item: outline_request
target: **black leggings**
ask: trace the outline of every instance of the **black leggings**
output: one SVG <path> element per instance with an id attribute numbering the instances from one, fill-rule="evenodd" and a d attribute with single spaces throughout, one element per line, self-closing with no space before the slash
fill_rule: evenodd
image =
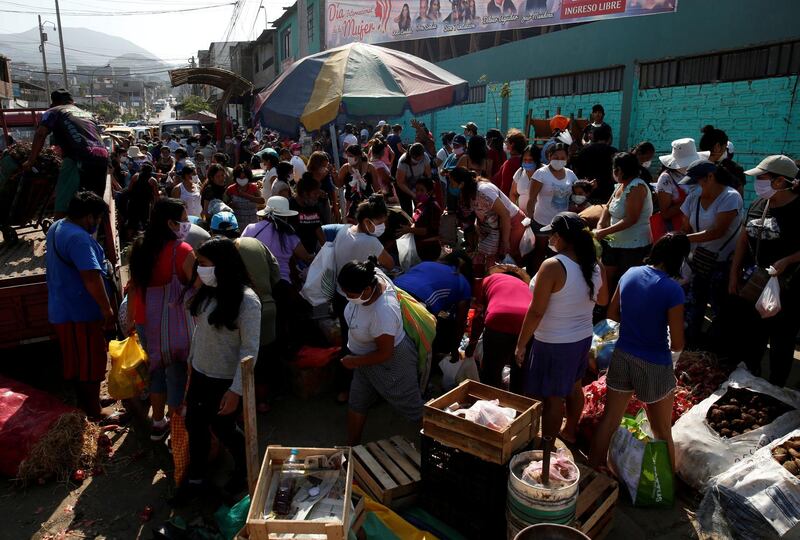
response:
<path id="1" fill-rule="evenodd" d="M 501 389 L 503 388 L 502 379 L 502 372 L 505 365 L 509 365 L 511 369 L 510 376 L 510 392 L 522 394 L 522 373 L 515 360 L 515 351 L 518 338 L 518 334 L 499 332 L 485 327 L 483 334 L 483 347 L 482 368 L 480 372 L 481 382 L 488 385 Z"/>
<path id="2" fill-rule="evenodd" d="M 234 458 L 235 466 L 234 476 L 245 476 L 246 468 L 245 439 L 242 433 L 235 428 L 238 410 L 231 414 L 222 416 L 218 414 L 221 399 L 228 390 L 232 380 L 211 378 L 193 369 L 186 398 L 186 425 L 189 437 L 189 449 L 190 459 L 188 480 L 203 480 L 206 476 L 208 460 L 211 444 L 211 431 L 215 434 L 222 444 L 227 448 Z"/>
<path id="3" fill-rule="evenodd" d="M 347 298 L 337 292 L 333 296 L 332 304 L 333 310 L 339 319 L 342 343 L 341 354 L 341 358 L 350 353 L 347 346 L 349 328 L 344 313 L 345 308 L 348 302 Z M 340 362 L 336 362 L 335 384 L 337 392 L 348 392 L 353 378 L 353 371 L 344 367 Z"/>

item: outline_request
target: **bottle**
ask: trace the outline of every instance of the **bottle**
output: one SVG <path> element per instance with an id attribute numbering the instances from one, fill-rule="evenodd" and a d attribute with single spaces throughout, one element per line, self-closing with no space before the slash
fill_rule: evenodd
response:
<path id="1" fill-rule="evenodd" d="M 283 469 L 286 470 L 303 470 L 305 467 L 304 462 L 299 457 L 299 453 L 297 449 L 291 449 L 289 458 L 284 462 Z"/>

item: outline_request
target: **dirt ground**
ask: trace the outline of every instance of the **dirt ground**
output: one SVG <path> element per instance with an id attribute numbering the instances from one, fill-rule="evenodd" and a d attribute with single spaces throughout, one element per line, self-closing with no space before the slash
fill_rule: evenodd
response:
<path id="1" fill-rule="evenodd" d="M 113 433 L 114 455 L 104 466 L 104 474 L 91 477 L 79 485 L 52 482 L 20 489 L 7 481 L 0 485 L 0 514 L 4 518 L 0 533 L 0 540 L 35 539 L 39 540 L 94 539 L 151 539 L 153 528 L 174 515 L 166 500 L 173 490 L 171 479 L 172 461 L 165 445 L 151 442 L 146 428 L 130 426 Z M 308 400 L 295 398 L 290 395 L 275 402 L 271 411 L 258 417 L 259 447 L 262 453 L 268 444 L 291 446 L 330 446 L 344 444 L 346 407 L 335 403 L 333 394 L 324 394 Z M 620 500 L 610 538 L 647 538 L 651 540 L 697 538 L 691 523 L 692 512 L 700 502 L 698 496 L 685 486 L 679 485 L 677 503 L 670 509 L 647 509 L 633 508 L 627 495 L 620 491 Z M 37 345 L 5 357 L 16 362 L 3 362 L 2 370 L 5 374 L 52 391 L 61 391 L 52 349 L 47 345 Z M 370 413 L 364 438 L 365 442 L 401 434 L 417 445 L 419 438 L 418 427 L 406 421 L 385 404 L 381 404 Z M 211 518 L 216 506 L 186 508 L 176 512 L 189 523 Z M 152 507 L 152 515 L 145 519 L 146 507 Z"/>

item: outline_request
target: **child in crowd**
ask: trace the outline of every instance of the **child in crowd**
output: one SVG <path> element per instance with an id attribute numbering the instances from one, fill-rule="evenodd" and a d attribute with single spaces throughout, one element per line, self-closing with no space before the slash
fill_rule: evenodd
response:
<path id="1" fill-rule="evenodd" d="M 591 204 L 589 201 L 589 197 L 593 189 L 593 186 L 591 182 L 584 180 L 579 180 L 572 185 L 572 195 L 570 199 L 569 210 L 571 212 L 579 213 L 588 208 Z"/>

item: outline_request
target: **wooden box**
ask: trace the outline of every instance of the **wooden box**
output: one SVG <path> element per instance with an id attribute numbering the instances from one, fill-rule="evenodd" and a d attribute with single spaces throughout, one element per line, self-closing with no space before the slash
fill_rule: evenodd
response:
<path id="1" fill-rule="evenodd" d="M 283 462 L 290 457 L 291 447 L 269 446 L 266 451 L 247 518 L 247 530 L 250 540 L 274 540 L 281 534 L 289 533 L 298 534 L 313 534 L 326 535 L 327 540 L 343 540 L 347 538 L 351 516 L 350 507 L 353 473 L 351 448 L 297 448 L 300 461 L 309 456 L 322 455 L 330 456 L 343 450 L 346 460 L 345 496 L 343 500 L 343 521 L 318 521 L 265 519 L 263 513 L 274 472 L 280 469 Z"/>
<path id="2" fill-rule="evenodd" d="M 538 434 L 542 407 L 540 402 L 470 380 L 465 380 L 458 387 L 439 397 L 428 402 L 424 407 L 423 428 L 426 435 L 442 443 L 459 449 L 490 462 L 503 465 L 507 463 L 513 453 L 528 444 Z M 485 400 L 498 399 L 500 406 L 514 408 L 517 412 L 517 416 L 508 427 L 501 431 L 483 426 L 447 412 L 446 408 L 455 403 L 468 406 L 480 399 Z"/>
<path id="3" fill-rule="evenodd" d="M 389 439 L 357 446 L 352 448 L 356 481 L 373 499 L 390 508 L 397 509 L 413 504 L 416 500 L 420 479 L 421 455 L 404 437 L 395 436 Z"/>
<path id="4" fill-rule="evenodd" d="M 575 527 L 594 540 L 601 540 L 607 537 L 613 526 L 613 515 L 616 507 L 619 491 L 617 481 L 586 466 L 578 465 L 580 472 L 579 493 L 577 501 Z"/>

